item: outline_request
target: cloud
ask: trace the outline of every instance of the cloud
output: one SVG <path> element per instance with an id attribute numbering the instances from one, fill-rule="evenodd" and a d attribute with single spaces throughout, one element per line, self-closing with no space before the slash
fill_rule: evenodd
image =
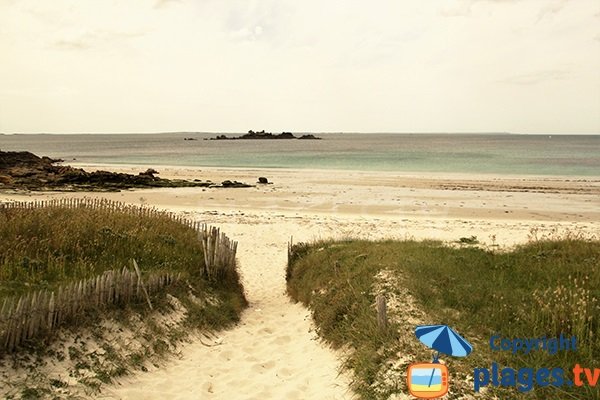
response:
<path id="1" fill-rule="evenodd" d="M 231 39 L 244 41 L 246 40 L 255 41 L 259 39 L 263 33 L 263 28 L 259 25 L 252 28 L 243 28 L 234 31 L 230 31 L 229 35 Z"/>
<path id="2" fill-rule="evenodd" d="M 93 47 L 92 43 L 82 38 L 76 39 L 63 39 L 59 40 L 54 43 L 54 47 L 65 50 L 71 50 L 78 51 L 90 49 L 92 47 Z"/>
<path id="3" fill-rule="evenodd" d="M 288 16 L 290 13 L 290 6 L 274 1 L 265 1 L 263 2 L 243 2 L 237 7 L 228 7 L 223 13 L 223 29 L 228 33 L 229 37 L 235 40 L 248 40 L 253 41 L 260 40 L 277 40 L 281 36 L 285 36 L 287 23 L 289 23 Z"/>
<path id="4" fill-rule="evenodd" d="M 557 0 L 547 3 L 539 10 L 537 22 L 539 22 L 543 19 L 547 17 L 552 16 L 559 13 L 565 6 L 569 0 Z"/>
<path id="5" fill-rule="evenodd" d="M 498 82 L 507 84 L 516 85 L 534 85 L 548 81 L 553 81 L 564 80 L 570 75 L 570 71 L 562 69 L 558 69 L 554 70 L 543 70 L 535 72 L 528 73 L 516 75 L 500 80 Z"/>
<path id="6" fill-rule="evenodd" d="M 504 4 L 517 3 L 523 0 L 461 0 L 453 6 L 447 6 L 442 9 L 438 14 L 444 17 L 463 17 L 470 16 L 472 12 L 472 6 L 477 3 Z"/>
<path id="7" fill-rule="evenodd" d="M 181 0 L 157 0 L 154 6 L 154 8 L 158 9 L 167 7 L 173 4 L 181 3 L 183 1 Z"/>
<path id="8" fill-rule="evenodd" d="M 459 0 L 458 2 L 448 5 L 441 9 L 438 14 L 443 17 L 467 17 L 472 15 L 473 4 L 492 4 L 499 5 L 503 4 L 507 5 L 520 3 L 525 5 L 534 4 L 533 2 L 528 4 L 522 0 Z M 562 11 L 570 0 L 548 0 L 541 3 L 542 4 L 537 13 L 537 23 L 546 18 L 554 16 Z M 600 15 L 600 12 L 594 15 L 596 16 Z"/>
<path id="9" fill-rule="evenodd" d="M 438 14 L 444 17 L 463 17 L 471 15 L 471 9 L 473 2 L 471 1 L 464 1 L 453 7 L 446 7 L 441 10 Z"/>
<path id="10" fill-rule="evenodd" d="M 113 44 L 116 42 L 124 41 L 144 36 L 146 32 L 134 32 L 102 31 L 91 31 L 71 38 L 59 39 L 53 43 L 54 47 L 62 50 L 79 51 L 87 50 L 93 48 L 101 47 L 108 44 Z"/>

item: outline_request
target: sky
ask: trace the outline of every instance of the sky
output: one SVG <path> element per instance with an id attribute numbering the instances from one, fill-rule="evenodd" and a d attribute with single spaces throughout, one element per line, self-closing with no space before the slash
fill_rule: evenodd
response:
<path id="1" fill-rule="evenodd" d="M 183 131 L 236 132 L 255 130 L 305 132 L 495 132 L 532 133 L 600 133 L 600 0 L 377 0 L 373 1 L 333 0 L 0 0 L 0 133 L 127 133 Z"/>

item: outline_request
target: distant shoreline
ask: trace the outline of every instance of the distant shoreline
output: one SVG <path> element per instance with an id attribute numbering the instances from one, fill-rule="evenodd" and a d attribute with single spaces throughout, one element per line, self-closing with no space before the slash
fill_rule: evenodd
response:
<path id="1" fill-rule="evenodd" d="M 356 132 L 352 131 L 344 132 L 335 132 L 331 131 L 325 132 L 312 131 L 307 131 L 302 134 L 325 135 L 404 135 L 455 135 L 459 136 L 464 135 L 480 135 L 484 136 L 493 135 L 537 136 L 600 136 L 600 132 L 588 133 L 533 133 L 511 132 Z M 65 135 L 158 135 L 241 135 L 241 132 L 221 131 L 163 131 L 159 132 L 12 132 L 8 133 L 6 132 L 0 133 L 0 136 L 46 135 L 57 135 L 55 136 Z"/>

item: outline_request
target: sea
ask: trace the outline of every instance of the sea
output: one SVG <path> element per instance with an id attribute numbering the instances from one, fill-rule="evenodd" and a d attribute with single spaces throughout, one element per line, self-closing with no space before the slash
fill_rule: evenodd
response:
<path id="1" fill-rule="evenodd" d="M 563 176 L 600 177 L 600 135 L 535 135 L 513 134 L 421 134 L 331 133 L 315 134 L 323 140 L 208 140 L 219 133 L 199 133 L 182 132 L 176 133 L 142 134 L 0 134 L 0 151 L 29 151 L 39 155 L 63 159 L 67 163 L 118 164 L 136 164 L 150 167 L 167 166 L 273 168 L 415 172 L 435 172 L 526 175 L 558 175 Z M 232 133 L 227 136 L 238 136 L 243 133 Z"/>

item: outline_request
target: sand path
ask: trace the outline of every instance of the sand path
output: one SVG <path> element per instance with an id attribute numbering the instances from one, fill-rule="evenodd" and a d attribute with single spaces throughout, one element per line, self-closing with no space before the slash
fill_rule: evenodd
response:
<path id="1" fill-rule="evenodd" d="M 283 399 L 346 399 L 352 397 L 347 376 L 339 374 L 339 356 L 317 339 L 308 310 L 297 304 L 292 304 L 285 293 L 285 270 L 288 236 L 290 232 L 304 240 L 309 239 L 307 230 L 298 231 L 299 225 L 290 231 L 275 223 L 242 225 L 241 224 L 217 224 L 233 239 L 239 241 L 238 256 L 246 292 L 251 307 L 243 314 L 241 323 L 230 331 L 221 332 L 213 347 L 208 347 L 197 341 L 182 348 L 183 358 L 172 360 L 159 369 L 122 380 L 119 386 L 105 389 L 102 398 L 121 399 Z"/>

